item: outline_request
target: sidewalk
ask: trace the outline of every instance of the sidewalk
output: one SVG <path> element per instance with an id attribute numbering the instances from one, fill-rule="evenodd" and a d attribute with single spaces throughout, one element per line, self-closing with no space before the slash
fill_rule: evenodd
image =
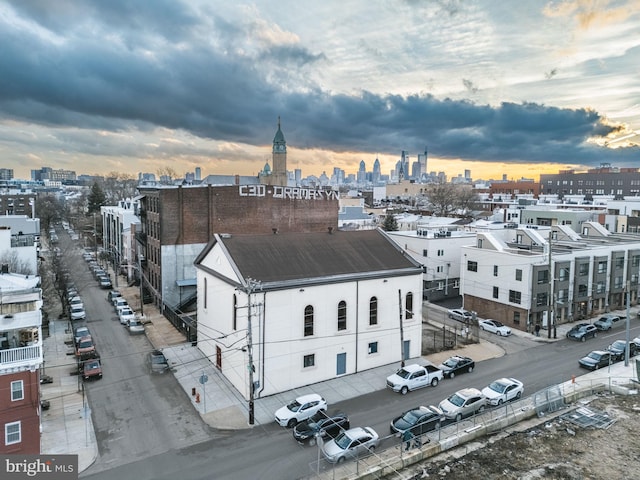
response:
<path id="1" fill-rule="evenodd" d="M 78 454 L 78 472 L 84 471 L 97 459 L 98 451 L 89 406 L 83 394 L 82 376 L 70 374 L 77 368 L 74 354 L 72 333 L 68 332 L 68 319 L 49 321 L 50 336 L 43 340 L 44 359 L 45 363 L 41 373 L 48 375 L 53 379 L 53 383 L 41 385 L 42 400 L 49 400 L 50 408 L 42 411 L 41 454 Z"/>

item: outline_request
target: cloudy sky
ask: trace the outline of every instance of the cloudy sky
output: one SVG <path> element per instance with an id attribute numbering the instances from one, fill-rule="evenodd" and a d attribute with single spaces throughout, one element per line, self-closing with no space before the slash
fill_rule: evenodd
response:
<path id="1" fill-rule="evenodd" d="M 452 177 L 469 168 L 474 178 L 533 177 L 569 166 L 582 168 L 608 162 L 618 166 L 640 166 L 640 73 L 640 0 L 590 0 L 498 2 L 494 0 L 321 0 L 257 0 L 253 2 L 209 0 L 0 0 L 0 167 L 13 168 L 16 178 L 30 178 L 30 170 L 48 166 L 89 174 L 155 172 L 168 165 L 181 175 L 201 166 L 203 174 L 256 174 L 269 158 L 279 116 L 288 146 L 288 169 L 301 168 L 304 176 L 340 167 L 353 174 L 363 159 L 369 171 L 378 156 L 384 173 L 388 173 L 404 149 L 414 156 L 428 148 L 428 171 L 444 171 Z"/>

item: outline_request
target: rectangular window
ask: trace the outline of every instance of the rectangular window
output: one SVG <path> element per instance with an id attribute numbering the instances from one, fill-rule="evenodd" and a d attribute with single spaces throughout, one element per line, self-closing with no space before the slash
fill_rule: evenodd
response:
<path id="1" fill-rule="evenodd" d="M 521 303 L 521 292 L 517 291 L 509 290 L 509 302 L 519 304 Z"/>
<path id="2" fill-rule="evenodd" d="M 522 270 L 520 269 L 516 269 L 515 273 L 515 277 L 516 281 L 521 281 L 522 279 Z"/>
<path id="3" fill-rule="evenodd" d="M 24 391 L 23 382 L 24 381 L 20 380 L 19 381 L 15 381 L 11 382 L 11 400 L 14 401 L 23 400 L 24 398 Z"/>
<path id="4" fill-rule="evenodd" d="M 601 281 L 597 283 L 596 288 L 596 293 L 600 294 L 605 292 L 605 283 L 602 281 Z"/>
<path id="5" fill-rule="evenodd" d="M 438 273 L 442 273 L 443 271 L 443 266 L 437 266 L 436 268 L 436 272 Z"/>
<path id="6" fill-rule="evenodd" d="M 5 424 L 5 445 L 9 445 L 19 443 L 21 442 L 21 421 L 14 422 Z"/>
<path id="7" fill-rule="evenodd" d="M 581 276 L 588 275 L 589 269 L 589 264 L 585 263 L 579 265 L 579 275 Z"/>
<path id="8" fill-rule="evenodd" d="M 548 294 L 545 292 L 541 292 L 536 295 L 536 306 L 544 306 L 548 304 Z"/>
<path id="9" fill-rule="evenodd" d="M 437 284 L 437 290 L 440 291 L 444 290 L 444 282 L 440 281 Z"/>
<path id="10" fill-rule="evenodd" d="M 640 256 L 636 255 L 635 254 L 632 258 L 632 265 L 633 267 L 637 267 L 640 266 Z"/>
<path id="11" fill-rule="evenodd" d="M 619 289 L 623 287 L 623 281 L 622 276 L 616 276 L 614 280 L 614 288 Z"/>
<path id="12" fill-rule="evenodd" d="M 578 287 L 578 296 L 582 297 L 587 296 L 588 289 L 587 285 L 583 284 L 580 284 Z"/>
<path id="13" fill-rule="evenodd" d="M 624 257 L 617 257 L 616 260 L 615 267 L 618 269 L 620 269 L 624 267 Z"/>
<path id="14" fill-rule="evenodd" d="M 437 256 L 443 256 L 444 254 L 444 250 L 440 249 L 437 252 Z"/>
<path id="15" fill-rule="evenodd" d="M 493 286 L 493 298 L 498 299 L 499 297 L 499 288 L 497 286 Z"/>
<path id="16" fill-rule="evenodd" d="M 306 368 L 315 366 L 315 354 L 308 354 L 310 355 L 305 355 L 303 358 L 303 367 Z"/>
<path id="17" fill-rule="evenodd" d="M 477 266 L 478 266 L 477 262 L 473 261 L 468 261 L 467 264 L 467 270 L 470 271 L 477 272 Z"/>
<path id="18" fill-rule="evenodd" d="M 370 342 L 368 345 L 368 353 L 371 354 L 378 353 L 378 342 Z"/>
<path id="19" fill-rule="evenodd" d="M 497 277 L 498 275 L 498 265 L 494 265 L 493 268 L 493 276 Z"/>
<path id="20" fill-rule="evenodd" d="M 560 267 L 558 280 L 562 282 L 563 281 L 567 281 L 568 279 L 569 273 L 569 269 L 567 268 L 561 268 Z"/>
<path id="21" fill-rule="evenodd" d="M 599 261 L 598 264 L 597 273 L 602 274 L 602 273 L 606 273 L 607 267 L 607 262 L 605 261 Z"/>
<path id="22" fill-rule="evenodd" d="M 514 312 L 513 320 L 514 324 L 520 324 L 520 312 Z"/>
<path id="23" fill-rule="evenodd" d="M 549 271 L 547 270 L 541 270 L 539 271 L 538 272 L 538 276 L 537 283 L 540 284 L 548 284 L 549 282 Z"/>
<path id="24" fill-rule="evenodd" d="M 423 250 L 423 256 L 426 257 L 428 256 L 428 250 L 424 249 Z"/>

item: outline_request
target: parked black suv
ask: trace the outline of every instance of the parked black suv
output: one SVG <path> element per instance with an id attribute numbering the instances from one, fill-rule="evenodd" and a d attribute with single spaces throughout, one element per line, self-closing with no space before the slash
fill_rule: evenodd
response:
<path id="1" fill-rule="evenodd" d="M 329 437 L 334 438 L 342 431 L 350 428 L 350 423 L 347 415 L 342 412 L 338 412 L 328 413 L 321 410 L 308 419 L 297 424 L 293 430 L 293 436 L 295 440 L 302 444 L 307 444 L 311 446 L 315 445 L 317 441 L 315 437 L 320 436 L 324 438 Z"/>

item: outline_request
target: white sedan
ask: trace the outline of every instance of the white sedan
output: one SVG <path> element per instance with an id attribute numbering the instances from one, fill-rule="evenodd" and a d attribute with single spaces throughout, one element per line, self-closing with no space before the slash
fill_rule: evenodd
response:
<path id="1" fill-rule="evenodd" d="M 501 378 L 496 380 L 483 389 L 482 392 L 487 398 L 487 403 L 491 405 L 500 405 L 506 402 L 519 399 L 523 392 L 524 387 L 522 382 L 514 378 Z"/>
<path id="2" fill-rule="evenodd" d="M 119 315 L 119 319 L 121 324 L 127 326 L 129 321 L 135 319 L 135 314 L 133 310 L 131 308 L 127 307 L 122 307 L 124 308 L 121 308 L 118 315 Z"/>
<path id="3" fill-rule="evenodd" d="M 478 321 L 480 329 L 496 334 L 500 336 L 507 336 L 511 335 L 511 329 L 497 320 L 489 319 L 484 319 Z"/>
<path id="4" fill-rule="evenodd" d="M 287 405 L 282 407 L 275 412 L 275 420 L 280 425 L 292 428 L 298 423 L 312 416 L 320 410 L 327 411 L 327 403 L 324 398 L 317 394 L 309 394 L 298 397 Z"/>

